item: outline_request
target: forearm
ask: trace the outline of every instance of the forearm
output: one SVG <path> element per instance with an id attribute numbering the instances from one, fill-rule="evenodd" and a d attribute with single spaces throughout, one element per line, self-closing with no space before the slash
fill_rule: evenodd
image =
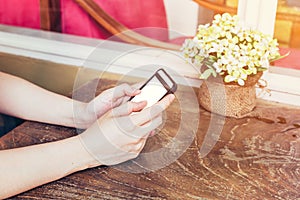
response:
<path id="1" fill-rule="evenodd" d="M 60 141 L 21 148 L 0 151 L 0 199 L 2 199 L 28 190 L 38 186 L 61 178 L 74 172 L 98 165 L 98 163 L 89 154 L 82 145 L 78 136 L 77 136 Z"/>
<path id="2" fill-rule="evenodd" d="M 0 112 L 10 115 L 29 120 L 38 121 L 48 123 L 55 124 L 72 127 L 75 127 L 73 116 L 73 100 L 64 96 L 60 95 L 54 93 L 41 88 L 29 82 L 19 78 L 0 72 Z M 76 106 L 81 106 L 82 103 L 76 102 Z"/>

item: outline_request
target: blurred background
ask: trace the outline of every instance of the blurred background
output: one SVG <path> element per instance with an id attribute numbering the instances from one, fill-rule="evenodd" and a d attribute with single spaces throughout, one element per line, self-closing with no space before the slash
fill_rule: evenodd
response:
<path id="1" fill-rule="evenodd" d="M 233 14 L 237 13 L 238 0 L 126 0 L 0 0 L 0 23 L 1 31 L 12 30 L 13 27 L 23 27 L 36 30 L 40 30 L 54 32 L 71 35 L 81 36 L 87 38 L 106 39 L 117 34 L 121 36 L 117 39 L 123 42 L 142 45 L 159 47 L 169 49 L 178 49 L 183 42 L 188 37 L 193 37 L 196 33 L 199 24 L 205 24 L 211 22 L 215 14 L 227 12 Z M 56 64 L 60 67 L 53 67 L 53 63 L 44 61 L 25 58 L 16 55 L 4 53 L 0 51 L 0 70 L 21 76 L 27 79 L 51 90 L 64 94 L 72 88 L 74 78 L 78 70 L 76 67 L 59 64 Z M 300 69 L 300 64 L 299 60 L 300 54 L 300 0 L 278 0 L 277 14 L 275 26 L 274 37 L 278 39 L 280 46 L 281 52 L 290 52 L 290 56 L 272 64 L 283 68 Z M 148 27 L 152 27 L 157 28 L 150 31 L 141 31 Z"/>

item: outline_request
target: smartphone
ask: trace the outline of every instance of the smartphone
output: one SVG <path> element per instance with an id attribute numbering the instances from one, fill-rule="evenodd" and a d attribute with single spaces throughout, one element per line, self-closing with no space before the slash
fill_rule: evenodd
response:
<path id="1" fill-rule="evenodd" d="M 141 93 L 131 98 L 128 100 L 134 102 L 147 101 L 147 106 L 144 108 L 150 107 L 168 94 L 173 93 L 177 90 L 177 85 L 173 79 L 170 76 L 164 69 L 158 69 L 147 81 L 141 88 L 140 87 Z"/>

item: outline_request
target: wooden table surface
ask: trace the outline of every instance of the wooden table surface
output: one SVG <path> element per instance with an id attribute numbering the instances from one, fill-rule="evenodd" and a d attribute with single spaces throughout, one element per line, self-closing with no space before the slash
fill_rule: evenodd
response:
<path id="1" fill-rule="evenodd" d="M 169 147 L 169 151 L 164 151 L 162 155 L 152 160 L 144 160 L 140 157 L 122 164 L 118 167 L 99 167 L 78 172 L 61 179 L 16 196 L 12 199 L 84 199 L 88 198 L 93 199 L 300 199 L 300 108 L 293 108 L 278 104 L 259 101 L 255 111 L 260 117 L 249 117 L 241 119 L 225 118 L 220 137 L 216 137 L 217 142 L 209 153 L 205 156 L 199 152 L 209 128 L 218 126 L 222 117 L 214 115 L 202 109 L 198 113 L 196 108 L 190 102 L 191 97 L 183 90 L 179 89 L 176 96 L 183 101 L 175 101 L 164 114 L 165 121 L 162 129 L 154 136 L 148 140 L 143 152 L 152 152 L 166 145 L 174 138 L 180 127 L 185 134 L 177 140 L 175 147 Z M 59 140 L 77 134 L 75 129 L 40 123 L 27 121 L 0 139 L 0 149 L 7 149 Z M 179 158 L 166 166 L 151 172 L 133 173 L 129 170 L 139 169 L 141 163 L 146 162 L 160 163 L 172 158 L 177 149 L 181 149 L 190 139 L 191 143 Z M 98 93 L 114 85 L 115 81 L 102 80 L 98 87 Z M 195 123 L 200 126 L 193 132 L 190 127 L 195 127 Z M 189 117 L 181 124 L 182 116 Z M 200 117 L 199 123 L 196 116 Z M 218 119 L 212 122 L 212 118 Z"/>

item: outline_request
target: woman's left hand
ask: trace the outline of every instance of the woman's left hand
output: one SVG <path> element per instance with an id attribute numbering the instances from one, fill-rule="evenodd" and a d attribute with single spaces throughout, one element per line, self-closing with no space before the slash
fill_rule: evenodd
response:
<path id="1" fill-rule="evenodd" d="M 79 105 L 75 106 L 74 112 L 78 113 L 74 113 L 75 119 L 75 127 L 84 129 L 89 127 L 90 126 L 99 118 L 107 112 L 113 108 L 117 107 L 128 100 L 131 96 L 134 96 L 140 93 L 140 90 L 137 90 L 135 86 L 131 86 L 127 84 L 124 84 L 117 86 L 104 91 L 103 92 L 88 103 L 82 103 Z"/>

